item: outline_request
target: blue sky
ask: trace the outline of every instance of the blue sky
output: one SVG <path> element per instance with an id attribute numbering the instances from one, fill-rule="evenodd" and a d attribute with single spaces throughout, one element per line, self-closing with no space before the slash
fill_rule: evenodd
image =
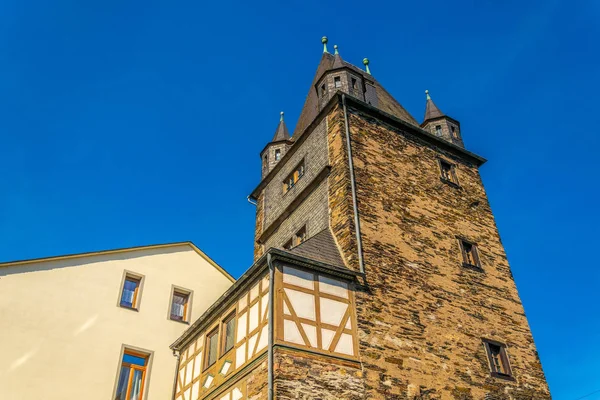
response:
<path id="1" fill-rule="evenodd" d="M 245 200 L 260 178 L 259 151 L 272 136 L 282 109 L 290 128 L 294 126 L 321 54 L 320 36 L 327 35 L 346 60 L 358 64 L 363 57 L 370 57 L 372 74 L 419 120 L 423 119 L 425 88 L 442 110 L 460 121 L 467 148 L 489 160 L 481 171 L 554 398 L 574 400 L 600 388 L 598 369 L 600 329 L 598 308 L 600 273 L 596 255 L 599 193 L 598 121 L 600 5 L 599 1 L 478 1 L 376 2 L 352 1 L 324 4 L 320 1 L 256 2 L 57 1 L 7 0 L 0 2 L 0 259 L 4 261 L 155 243 L 191 240 L 237 277 L 252 263 L 254 208 Z M 600 392 L 585 398 L 600 399 Z"/>

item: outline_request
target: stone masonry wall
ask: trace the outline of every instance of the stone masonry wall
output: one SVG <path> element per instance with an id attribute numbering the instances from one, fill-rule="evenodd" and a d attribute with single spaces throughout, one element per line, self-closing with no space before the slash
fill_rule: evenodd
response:
<path id="1" fill-rule="evenodd" d="M 356 295 L 361 357 L 365 375 L 366 399 L 550 399 L 543 372 L 477 167 L 414 137 L 394 130 L 365 115 L 350 114 L 350 122 L 366 273 L 366 289 Z M 357 250 L 351 248 L 353 228 L 344 217 L 351 205 L 343 172 L 335 170 L 343 165 L 344 143 L 339 140 L 343 130 L 330 129 L 329 143 L 333 166 L 332 175 L 338 182 L 330 184 L 332 228 L 347 258 L 352 258 Z M 482 337 L 506 343 L 515 382 L 491 377 Z M 477 243 L 483 271 L 463 268 L 457 234 Z M 441 182 L 437 159 L 441 156 L 455 164 L 460 188 Z"/>

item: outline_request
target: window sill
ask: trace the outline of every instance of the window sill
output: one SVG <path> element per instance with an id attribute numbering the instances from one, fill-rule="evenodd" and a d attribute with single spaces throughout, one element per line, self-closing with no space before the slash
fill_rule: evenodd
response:
<path id="1" fill-rule="evenodd" d="M 491 376 L 495 378 L 511 381 L 515 381 L 515 378 L 511 375 L 495 372 L 491 372 Z"/>
<path id="2" fill-rule="evenodd" d="M 130 307 L 122 305 L 119 304 L 119 307 L 125 309 L 132 311 L 139 312 L 139 309 L 134 307 Z"/>
<path id="3" fill-rule="evenodd" d="M 440 181 L 453 187 L 457 189 L 461 189 L 461 186 L 458 184 L 450 180 L 448 180 L 442 177 L 440 177 Z"/>
<path id="4" fill-rule="evenodd" d="M 465 268 L 480 272 L 484 272 L 483 268 L 479 266 L 463 262 L 462 265 Z"/>
<path id="5" fill-rule="evenodd" d="M 189 322 L 189 321 L 173 319 L 174 318 L 169 318 L 170 321 L 181 323 L 187 325 L 191 324 Z"/>

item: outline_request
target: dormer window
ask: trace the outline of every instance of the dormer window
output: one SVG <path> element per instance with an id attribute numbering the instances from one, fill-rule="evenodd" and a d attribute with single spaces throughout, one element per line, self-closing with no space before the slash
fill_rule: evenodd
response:
<path id="1" fill-rule="evenodd" d="M 339 77 L 334 77 L 334 87 L 337 88 L 341 88 L 342 84 L 341 86 L 341 78 Z"/>
<path id="2" fill-rule="evenodd" d="M 276 149 L 275 152 L 275 160 L 278 161 L 281 159 L 281 151 L 280 149 Z"/>
<path id="3" fill-rule="evenodd" d="M 295 186 L 299 179 L 303 176 L 305 171 L 304 160 L 301 160 L 303 161 L 299 164 L 297 166 L 294 170 L 286 179 L 283 183 L 283 190 L 284 194 L 286 193 Z"/>
<path id="4" fill-rule="evenodd" d="M 436 125 L 435 128 L 435 132 L 436 136 L 441 137 L 442 135 L 442 127 L 440 125 Z"/>

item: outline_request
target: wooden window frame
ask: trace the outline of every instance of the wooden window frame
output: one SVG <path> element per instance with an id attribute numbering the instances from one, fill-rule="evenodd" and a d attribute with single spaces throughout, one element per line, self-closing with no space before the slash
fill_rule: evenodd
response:
<path id="1" fill-rule="evenodd" d="M 462 237 L 458 237 L 461 253 L 462 258 L 463 262 L 462 263 L 463 267 L 465 267 L 481 271 L 484 271 L 481 265 L 481 261 L 477 244 L 466 239 Z M 471 246 L 471 251 L 475 260 L 476 264 L 467 263 L 467 259 L 465 245 L 466 244 Z"/>
<path id="2" fill-rule="evenodd" d="M 121 283 L 117 301 L 117 306 L 124 309 L 135 311 L 139 311 L 140 306 L 141 302 L 141 295 L 143 291 L 143 287 L 145 276 L 128 270 L 124 270 Z M 122 300 L 123 294 L 125 288 L 125 284 L 127 280 L 136 281 L 138 282 L 137 286 L 134 292 L 134 295 L 131 308 L 122 304 Z"/>
<path id="3" fill-rule="evenodd" d="M 457 188 L 460 188 L 459 182 L 456 173 L 456 165 L 442 158 L 438 158 L 438 163 L 440 171 L 440 180 L 445 183 Z M 450 174 L 451 178 L 450 180 L 444 177 L 444 169 L 445 171 L 444 165 L 448 165 L 450 168 Z"/>
<path id="4" fill-rule="evenodd" d="M 219 358 L 224 356 L 236 347 L 236 340 L 237 318 L 237 312 L 238 311 L 234 310 L 229 313 L 226 317 L 222 319 L 221 324 L 221 343 L 219 347 Z M 226 331 L 227 325 L 231 320 L 235 321 L 233 326 L 234 334 L 232 346 L 228 349 L 226 349 L 226 344 L 227 340 Z"/>
<path id="5" fill-rule="evenodd" d="M 204 339 L 205 340 L 204 345 L 204 351 L 203 370 L 206 370 L 216 364 L 219 359 L 219 347 L 220 349 L 219 342 L 220 339 L 219 334 L 219 326 L 216 326 L 211 330 L 207 333 Z M 210 349 L 209 340 L 214 334 L 218 335 L 217 336 L 217 344 L 215 360 L 212 364 L 209 364 L 209 357 Z"/>
<path id="6" fill-rule="evenodd" d="M 147 350 L 134 347 L 123 344 L 121 347 L 119 360 L 112 398 L 115 398 L 117 394 L 119 379 L 121 374 L 121 370 L 125 363 L 123 359 L 126 353 L 127 354 L 138 357 L 143 357 L 146 361 L 145 366 L 141 367 L 133 364 L 131 369 L 142 371 L 142 381 L 139 399 L 143 400 L 147 399 L 147 386 L 152 365 L 154 352 Z M 130 375 L 127 388 L 126 398 L 129 398 L 131 387 L 131 382 L 133 378 L 133 374 L 130 370 Z"/>
<path id="7" fill-rule="evenodd" d="M 484 338 L 482 340 L 488 360 L 490 371 L 491 376 L 503 379 L 514 380 L 514 378 L 507 351 L 507 347 L 504 343 Z M 500 372 L 496 369 L 491 350 L 490 345 L 497 346 L 500 350 L 499 354 L 502 367 L 506 372 Z"/>
<path id="8" fill-rule="evenodd" d="M 170 295 L 168 308 L 167 313 L 167 319 L 180 323 L 189 324 L 191 319 L 191 312 L 193 296 L 193 291 L 176 285 L 172 285 Z M 184 316 L 183 320 L 173 319 L 171 312 L 173 302 L 173 298 L 176 293 L 187 296 L 187 301 L 184 308 Z"/>

